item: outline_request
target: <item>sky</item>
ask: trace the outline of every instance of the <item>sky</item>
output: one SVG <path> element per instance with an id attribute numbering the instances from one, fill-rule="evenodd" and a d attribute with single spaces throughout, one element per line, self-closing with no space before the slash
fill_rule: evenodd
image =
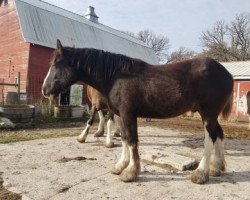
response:
<path id="1" fill-rule="evenodd" d="M 158 35 L 163 35 L 168 37 L 170 41 L 170 51 L 174 51 L 180 47 L 185 47 L 191 50 L 198 52 L 202 51 L 202 48 L 200 38 L 202 32 L 209 29 L 219 20 L 223 20 L 227 23 L 231 22 L 238 13 L 250 13 L 250 0 L 125 0 L 123 1 L 115 0 L 42 0 L 84 16 L 88 6 L 93 6 L 97 15 L 99 16 L 99 22 L 103 24 L 122 31 L 137 32 L 144 29 L 149 29 Z"/>

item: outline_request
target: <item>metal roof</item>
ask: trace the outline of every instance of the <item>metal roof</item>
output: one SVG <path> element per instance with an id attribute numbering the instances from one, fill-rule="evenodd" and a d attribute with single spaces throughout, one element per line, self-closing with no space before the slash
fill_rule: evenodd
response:
<path id="1" fill-rule="evenodd" d="M 65 46 L 73 46 L 81 48 L 93 48 L 100 49 L 111 52 L 123 54 L 135 58 L 141 59 L 151 64 L 158 64 L 158 60 L 153 50 L 141 41 L 133 37 L 114 29 L 99 23 L 95 23 L 90 21 L 84 17 L 53 5 L 39 0 L 15 0 L 16 7 L 23 36 L 25 41 L 31 43 L 52 48 L 55 48 L 56 44 L 56 39 L 60 39 Z"/>
<path id="2" fill-rule="evenodd" d="M 222 62 L 221 64 L 231 73 L 235 80 L 236 79 L 250 79 L 250 61 L 239 61 L 235 62 Z"/>

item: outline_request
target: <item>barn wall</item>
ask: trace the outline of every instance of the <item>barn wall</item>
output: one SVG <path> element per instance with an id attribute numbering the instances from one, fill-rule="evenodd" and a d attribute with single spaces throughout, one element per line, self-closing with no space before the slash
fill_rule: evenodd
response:
<path id="1" fill-rule="evenodd" d="M 0 66 L 0 82 L 10 83 L 14 83 L 18 72 L 22 73 L 21 74 L 21 92 L 26 92 L 26 87 L 27 71 L 29 51 L 29 44 L 24 41 L 21 32 L 17 14 L 13 0 L 9 0 L 9 4 L 0 6 Z M 3 101 L 3 97 L 6 98 L 7 94 L 12 91 L 16 92 L 18 90 L 14 87 L 0 86 L 0 103 L 4 102 Z"/>
<path id="2" fill-rule="evenodd" d="M 238 120 L 247 121 L 248 121 L 247 108 L 247 104 L 246 95 L 249 90 L 250 92 L 250 80 L 235 80 L 234 83 L 234 101 L 232 113 L 232 116 L 237 118 Z"/>
<path id="3" fill-rule="evenodd" d="M 48 48 L 36 45 L 30 44 L 29 64 L 27 80 L 27 93 L 28 101 L 31 103 L 38 103 L 40 100 L 42 96 L 41 90 L 43 82 L 44 79 L 47 73 L 49 68 L 49 64 L 53 54 L 53 49 Z"/>

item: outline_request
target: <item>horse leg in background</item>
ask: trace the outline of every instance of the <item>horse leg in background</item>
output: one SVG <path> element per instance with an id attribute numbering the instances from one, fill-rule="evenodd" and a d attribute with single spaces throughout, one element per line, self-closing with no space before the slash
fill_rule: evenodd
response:
<path id="1" fill-rule="evenodd" d="M 109 114 L 109 118 L 107 124 L 107 133 L 105 146 L 108 148 L 110 148 L 114 147 L 114 142 L 112 140 L 111 129 L 113 124 L 114 114 Z"/>
<path id="2" fill-rule="evenodd" d="M 204 144 L 205 148 L 204 150 L 204 154 L 201 160 L 197 169 L 193 172 L 191 176 L 191 180 L 193 183 L 202 184 L 208 181 L 209 179 L 209 168 L 211 156 L 213 151 L 214 143 L 217 139 L 217 135 L 214 134 L 216 130 L 216 125 L 217 120 L 203 120 L 203 123 L 205 131 L 205 139 Z"/>
<path id="3" fill-rule="evenodd" d="M 122 148 L 122 152 L 121 156 L 119 160 L 115 165 L 112 170 L 112 173 L 115 174 L 119 175 L 120 173 L 120 179 L 125 182 L 129 182 L 135 180 L 137 177 L 140 171 L 140 160 L 138 150 L 138 143 L 137 124 L 137 120 L 136 116 L 126 115 L 121 115 L 121 126 Z"/>
<path id="4" fill-rule="evenodd" d="M 121 127 L 120 129 L 121 125 L 121 120 L 119 116 L 115 115 L 114 116 L 115 130 L 113 134 L 115 138 L 116 137 L 120 137 L 121 135 Z"/>
<path id="5" fill-rule="evenodd" d="M 82 131 L 82 133 L 78 136 L 77 141 L 81 143 L 85 142 L 87 136 L 89 132 L 89 130 L 93 123 L 95 117 L 96 111 L 96 110 L 95 106 L 92 106 L 90 112 L 90 118 L 87 122 L 86 128 Z"/>
<path id="6" fill-rule="evenodd" d="M 99 123 L 98 130 L 94 133 L 94 137 L 100 137 L 104 135 L 104 128 L 105 120 L 102 110 L 100 110 L 98 111 L 99 117 Z"/>

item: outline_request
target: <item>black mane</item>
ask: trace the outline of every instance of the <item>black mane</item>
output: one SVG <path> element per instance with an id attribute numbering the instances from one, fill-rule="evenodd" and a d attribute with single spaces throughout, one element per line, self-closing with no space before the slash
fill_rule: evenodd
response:
<path id="1" fill-rule="evenodd" d="M 132 77 L 142 73 L 148 64 L 141 60 L 133 58 L 128 57 L 123 55 L 90 48 L 75 48 L 65 47 L 64 50 L 66 55 L 68 59 L 66 60 L 71 60 L 71 67 L 77 67 L 77 69 L 81 69 L 88 73 L 88 74 L 97 78 L 100 76 L 106 80 L 111 80 L 119 76 L 130 76 Z"/>

